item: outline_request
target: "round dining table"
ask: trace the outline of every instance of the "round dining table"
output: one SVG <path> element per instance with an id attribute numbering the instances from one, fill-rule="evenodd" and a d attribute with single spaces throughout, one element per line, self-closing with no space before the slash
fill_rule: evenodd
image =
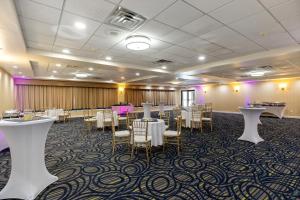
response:
<path id="1" fill-rule="evenodd" d="M 163 145 L 163 133 L 164 133 L 166 128 L 164 120 L 160 119 L 156 119 L 158 120 L 153 122 L 148 122 L 148 135 L 152 136 L 151 137 L 151 145 L 154 146 L 158 146 Z M 137 119 L 133 121 L 141 121 L 141 119 Z"/>

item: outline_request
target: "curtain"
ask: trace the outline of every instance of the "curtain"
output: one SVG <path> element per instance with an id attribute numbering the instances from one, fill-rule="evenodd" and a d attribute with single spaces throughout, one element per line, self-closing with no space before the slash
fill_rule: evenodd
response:
<path id="1" fill-rule="evenodd" d="M 98 88 L 78 87 L 55 86 L 31 85 L 16 85 L 16 90 L 17 108 L 21 110 L 27 109 L 42 110 L 51 108 L 74 109 L 97 108 L 101 108 L 108 107 L 112 105 L 117 103 L 117 89 Z"/>
<path id="2" fill-rule="evenodd" d="M 131 89 L 126 89 L 125 92 L 125 100 L 126 102 L 131 103 L 135 106 L 141 106 L 141 103 L 146 102 L 146 101 L 154 104 L 155 105 L 159 105 L 159 103 L 163 103 L 166 105 L 175 105 L 175 91 L 163 90 L 149 90 Z"/>

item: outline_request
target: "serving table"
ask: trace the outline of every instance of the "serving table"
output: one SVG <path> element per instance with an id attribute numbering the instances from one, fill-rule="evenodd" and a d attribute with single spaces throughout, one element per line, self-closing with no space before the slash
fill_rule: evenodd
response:
<path id="1" fill-rule="evenodd" d="M 25 199 L 33 199 L 43 190 L 49 185 L 58 180 L 58 177 L 51 175 L 48 171 L 45 164 L 45 145 L 48 132 L 55 119 L 43 118 L 34 120 L 24 121 L 20 119 L 0 120 L 0 131 L 3 132 L 10 148 L 11 158 L 11 165 L 12 165 L 10 177 L 6 185 L 0 193 L 0 199 L 14 198 Z"/>
<path id="2" fill-rule="evenodd" d="M 244 117 L 245 124 L 244 131 L 241 137 L 238 138 L 238 140 L 243 140 L 255 143 L 256 144 L 262 141 L 264 141 L 259 135 L 258 133 L 257 126 L 260 121 L 259 118 L 262 112 L 264 112 L 266 108 L 260 107 L 239 107 L 240 110 Z"/>
<path id="3" fill-rule="evenodd" d="M 152 146 L 156 146 L 163 145 L 163 134 L 165 131 L 165 124 L 164 120 L 161 119 L 157 119 L 157 121 L 152 121 L 154 122 L 149 121 L 148 124 L 148 135 L 151 136 L 151 144 Z M 133 121 L 141 121 L 141 119 L 137 119 Z"/>

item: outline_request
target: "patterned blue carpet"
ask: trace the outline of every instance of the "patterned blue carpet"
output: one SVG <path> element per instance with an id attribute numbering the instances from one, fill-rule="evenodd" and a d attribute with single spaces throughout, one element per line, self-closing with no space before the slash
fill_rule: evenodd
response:
<path id="1" fill-rule="evenodd" d="M 37 198 L 50 200 L 63 199 L 156 199 L 285 199 L 297 199 L 300 195 L 300 120 L 292 119 L 260 118 L 264 126 L 259 126 L 259 133 L 266 141 L 255 145 L 251 143 L 237 140 L 243 131 L 243 119 L 241 115 L 214 113 L 214 131 L 210 132 L 208 126 L 203 133 L 195 132 L 191 134 L 187 128 L 183 134 L 183 149 L 180 155 L 177 155 L 175 147 L 168 147 L 164 153 L 160 147 L 154 148 L 150 164 L 146 163 L 145 153 L 141 151 L 131 159 L 127 146 L 118 146 L 116 153 L 112 156 L 110 131 L 94 130 L 90 134 L 86 132 L 81 119 L 75 119 L 68 123 L 57 123 L 53 125 L 49 133 L 46 146 L 46 164 L 51 174 L 58 176 L 59 180 L 44 190 Z M 10 171 L 10 154 L 8 150 L 0 153 L 0 190 L 4 187 L 9 177 Z"/>

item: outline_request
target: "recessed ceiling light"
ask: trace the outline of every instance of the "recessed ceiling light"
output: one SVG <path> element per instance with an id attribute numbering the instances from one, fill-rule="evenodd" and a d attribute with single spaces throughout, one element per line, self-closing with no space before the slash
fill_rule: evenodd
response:
<path id="1" fill-rule="evenodd" d="M 207 58 L 204 56 L 200 56 L 197 58 L 201 61 L 203 61 Z"/>
<path id="2" fill-rule="evenodd" d="M 123 76 L 120 78 L 123 80 L 126 78 Z"/>
<path id="3" fill-rule="evenodd" d="M 51 74 L 50 79 L 54 79 L 55 78 L 53 74 L 52 76 Z"/>
<path id="4" fill-rule="evenodd" d="M 86 29 L 86 25 L 84 23 L 80 22 L 75 22 L 74 25 L 77 29 L 82 30 Z"/>
<path id="5" fill-rule="evenodd" d="M 173 87 L 171 87 L 170 90 L 175 90 L 175 88 Z"/>
<path id="6" fill-rule="evenodd" d="M 62 65 L 58 63 L 54 66 L 59 67 L 63 66 Z"/>
<path id="7" fill-rule="evenodd" d="M 14 69 L 18 69 L 18 66 L 16 65 L 13 66 Z"/>
<path id="8" fill-rule="evenodd" d="M 265 72 L 261 71 L 256 71 L 258 72 L 250 72 L 250 75 L 253 77 L 257 77 L 264 76 Z"/>
<path id="9" fill-rule="evenodd" d="M 130 36 L 125 39 L 126 48 L 133 50 L 144 50 L 150 48 L 151 42 L 150 38 L 149 38 L 145 36 L 137 35 L 132 35 L 134 36 Z"/>
<path id="10" fill-rule="evenodd" d="M 18 74 L 24 74 L 22 72 L 18 72 Z"/>
<path id="11" fill-rule="evenodd" d="M 180 77 L 176 77 L 176 80 L 180 79 L 178 78 Z"/>
<path id="12" fill-rule="evenodd" d="M 71 53 L 69 49 L 63 49 L 62 52 L 66 54 L 70 54 Z"/>
<path id="13" fill-rule="evenodd" d="M 91 67 L 88 68 L 89 71 L 93 71 L 95 69 Z"/>
<path id="14" fill-rule="evenodd" d="M 108 56 L 106 56 L 105 59 L 110 61 L 111 59 L 112 61 L 112 57 Z"/>
<path id="15" fill-rule="evenodd" d="M 57 71 L 55 70 L 51 71 L 54 73 L 57 73 Z"/>
<path id="16" fill-rule="evenodd" d="M 160 68 L 164 69 L 167 69 L 167 66 L 163 66 Z"/>
<path id="17" fill-rule="evenodd" d="M 140 76 L 140 72 L 139 74 L 137 71 L 136 76 Z"/>
<path id="18" fill-rule="evenodd" d="M 164 88 L 165 87 L 160 87 L 157 89 L 163 90 Z"/>
<path id="19" fill-rule="evenodd" d="M 78 73 L 74 75 L 78 78 L 85 78 L 89 76 L 89 74 L 83 73 Z"/>

